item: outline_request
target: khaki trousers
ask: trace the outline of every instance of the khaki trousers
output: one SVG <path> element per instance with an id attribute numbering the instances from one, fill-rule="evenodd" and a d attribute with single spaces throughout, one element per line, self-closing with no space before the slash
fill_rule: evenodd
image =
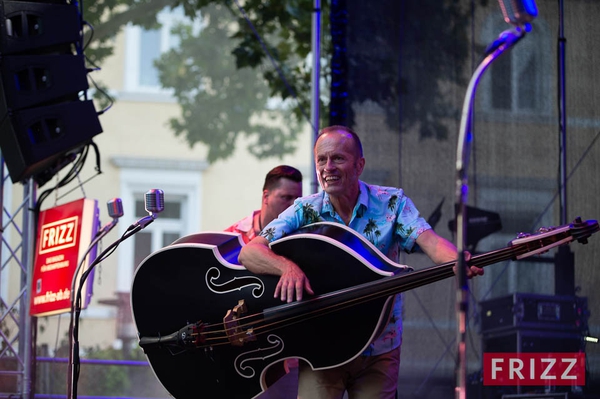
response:
<path id="1" fill-rule="evenodd" d="M 301 361 L 299 367 L 298 399 L 343 399 L 345 390 L 348 392 L 348 399 L 396 399 L 400 359 L 400 347 L 384 354 L 375 356 L 359 356 L 350 362 L 332 369 L 313 371 L 307 363 Z"/>

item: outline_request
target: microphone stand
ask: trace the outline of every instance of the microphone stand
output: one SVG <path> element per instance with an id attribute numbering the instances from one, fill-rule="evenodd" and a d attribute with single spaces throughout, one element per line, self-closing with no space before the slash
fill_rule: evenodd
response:
<path id="1" fill-rule="evenodd" d="M 97 232 L 96 236 L 87 249 L 84 255 L 77 266 L 72 279 L 70 298 L 71 298 L 70 305 L 69 341 L 68 377 L 67 384 L 67 397 L 72 398 L 72 387 L 74 372 L 73 362 L 76 355 L 78 358 L 78 347 L 75 347 L 73 340 L 73 332 L 75 305 L 74 294 L 76 287 L 76 281 L 84 262 L 93 248 L 97 245 L 99 241 L 107 235 L 114 227 L 118 222 L 118 218 L 112 218 L 114 219 Z"/>
<path id="2" fill-rule="evenodd" d="M 103 251 L 90 265 L 83 273 L 79 281 L 76 296 L 74 297 L 71 291 L 71 323 L 69 329 L 70 346 L 69 369 L 68 399 L 77 399 L 77 383 L 79 375 L 79 368 L 80 364 L 79 357 L 78 324 L 79 317 L 81 310 L 81 290 L 87 278 L 95 266 L 100 263 L 116 250 L 119 244 L 138 232 L 154 221 L 156 217 L 156 213 L 150 213 L 150 215 L 142 218 L 130 226 L 122 236 Z M 115 219 L 107 228 L 103 228 L 101 232 L 107 231 L 91 243 L 90 248 L 98 242 L 100 238 L 107 234 L 116 224 Z M 75 274 L 74 280 L 77 278 Z M 81 266 L 82 260 L 79 266 Z"/>
<path id="3" fill-rule="evenodd" d="M 456 245 L 458 253 L 457 268 L 457 290 L 456 294 L 457 316 L 457 340 L 458 344 L 456 368 L 456 378 L 455 399 L 466 399 L 466 323 L 468 311 L 468 291 L 466 263 L 464 253 L 466 249 L 465 245 L 467 236 L 465 214 L 468 195 L 468 181 L 467 176 L 470 148 L 472 140 L 472 119 L 475 94 L 477 86 L 483 74 L 491 63 L 520 40 L 525 34 L 526 28 L 517 26 L 501 33 L 498 39 L 491 44 L 486 51 L 486 55 L 475 71 L 469 83 L 463 106 L 457 148 L 456 168 L 457 172 L 456 193 L 457 208 L 456 213 L 457 241 Z"/>

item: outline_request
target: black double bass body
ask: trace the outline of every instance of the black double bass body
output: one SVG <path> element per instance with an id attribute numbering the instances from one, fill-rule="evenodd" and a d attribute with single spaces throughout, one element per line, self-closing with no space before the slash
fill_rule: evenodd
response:
<path id="1" fill-rule="evenodd" d="M 361 353 L 388 321 L 387 304 L 394 297 L 388 295 L 358 304 L 352 304 L 355 297 L 353 292 L 344 293 L 345 289 L 401 272 L 408 267 L 392 263 L 363 238 L 344 226 L 328 223 L 316 223 L 271 244 L 274 251 L 300 264 L 317 296 L 286 305 L 273 296 L 279 277 L 252 274 L 237 262 L 238 254 L 244 244 L 239 235 L 234 233 L 200 233 L 184 237 L 151 255 L 142 262 L 135 273 L 131 297 L 133 315 L 143 349 L 156 376 L 174 398 L 253 398 L 266 389 L 265 372 L 269 366 L 285 358 L 296 357 L 306 360 L 314 369 L 327 368 L 346 363 Z M 348 300 L 352 306 L 343 306 Z M 336 292 L 333 297 L 326 294 Z"/>
<path id="2" fill-rule="evenodd" d="M 133 314 L 142 347 L 156 376 L 166 389 L 177 399 L 230 398 L 249 399 L 257 396 L 266 389 L 265 376 L 267 368 L 277 362 L 292 357 L 304 359 L 315 369 L 326 369 L 346 363 L 359 355 L 387 324 L 392 295 L 454 276 L 455 261 L 415 271 L 408 267 L 391 262 L 366 239 L 343 225 L 324 222 L 309 225 L 291 235 L 272 242 L 271 247 L 276 253 L 291 259 L 301 267 L 309 279 L 316 295 L 286 305 L 273 296 L 279 277 L 252 274 L 236 261 L 244 242 L 237 233 L 203 233 L 186 236 L 147 257 L 139 266 L 134 277 L 131 296 Z M 577 241 L 585 245 L 589 236 L 600 229 L 596 220 L 583 221 L 578 217 L 572 224 L 542 229 L 535 234 L 521 234 L 506 247 L 472 257 L 469 264 L 482 267 L 510 259 L 517 260 L 545 252 L 554 247 Z"/>

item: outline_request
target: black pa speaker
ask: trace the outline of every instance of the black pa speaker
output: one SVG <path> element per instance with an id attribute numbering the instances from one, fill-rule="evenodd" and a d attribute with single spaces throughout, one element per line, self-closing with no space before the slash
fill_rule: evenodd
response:
<path id="1" fill-rule="evenodd" d="M 2 33 L 0 37 L 0 54 L 13 54 L 30 52 L 47 52 L 54 51 L 62 45 L 68 45 L 81 39 L 81 26 L 79 13 L 76 5 L 64 2 L 2 1 L 0 5 L 0 28 Z"/>
<path id="2" fill-rule="evenodd" d="M 94 106 L 90 100 L 55 104 L 36 108 L 26 109 L 16 113 L 10 117 L 5 118 L 0 126 L 0 146 L 13 183 L 21 181 L 31 176 L 41 185 L 47 181 L 49 177 L 47 173 L 43 173 L 43 180 L 36 180 L 36 175 L 45 171 L 49 168 L 56 169 L 62 158 L 66 157 L 70 151 L 79 149 L 83 145 L 89 142 L 93 136 L 102 131 Z"/>
<path id="3" fill-rule="evenodd" d="M 44 2 L 4 1 L 0 5 L 0 147 L 13 184 L 32 177 L 41 185 L 66 164 L 64 160 L 90 142 L 94 136 L 102 132 L 97 113 L 91 100 L 80 97 L 88 89 L 87 72 L 81 46 L 81 20 L 77 5 L 59 1 Z"/>

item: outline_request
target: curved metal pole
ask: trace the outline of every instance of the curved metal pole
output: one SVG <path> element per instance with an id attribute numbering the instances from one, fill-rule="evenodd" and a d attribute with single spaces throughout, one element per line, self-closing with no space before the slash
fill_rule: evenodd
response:
<path id="1" fill-rule="evenodd" d="M 463 106 L 458 140 L 456 168 L 457 172 L 456 191 L 456 203 L 458 204 L 456 214 L 456 224 L 457 228 L 456 245 L 458 253 L 457 270 L 457 291 L 456 295 L 457 311 L 457 340 L 458 344 L 456 370 L 456 380 L 455 399 L 466 399 L 466 322 L 468 311 L 468 292 L 466 264 L 464 254 L 466 247 L 466 223 L 464 217 L 468 195 L 468 180 L 467 176 L 469 160 L 470 146 L 472 139 L 472 117 L 474 100 L 477 86 L 483 74 L 489 65 L 503 53 L 519 41 L 525 34 L 525 28 L 517 26 L 501 33 L 498 39 L 488 47 L 487 55 L 475 71 L 469 83 Z"/>
<path id="2" fill-rule="evenodd" d="M 313 131 L 312 136 L 313 148 L 316 141 L 319 129 L 319 112 L 320 84 L 320 49 L 321 27 L 321 6 L 320 0 L 314 0 L 314 6 L 312 22 L 312 50 L 313 62 L 311 75 L 312 83 L 311 112 L 311 127 Z M 311 147 L 311 158 L 313 161 L 310 166 L 312 169 L 311 192 L 314 193 L 318 192 L 319 185 L 314 168 L 314 152 Z"/>

